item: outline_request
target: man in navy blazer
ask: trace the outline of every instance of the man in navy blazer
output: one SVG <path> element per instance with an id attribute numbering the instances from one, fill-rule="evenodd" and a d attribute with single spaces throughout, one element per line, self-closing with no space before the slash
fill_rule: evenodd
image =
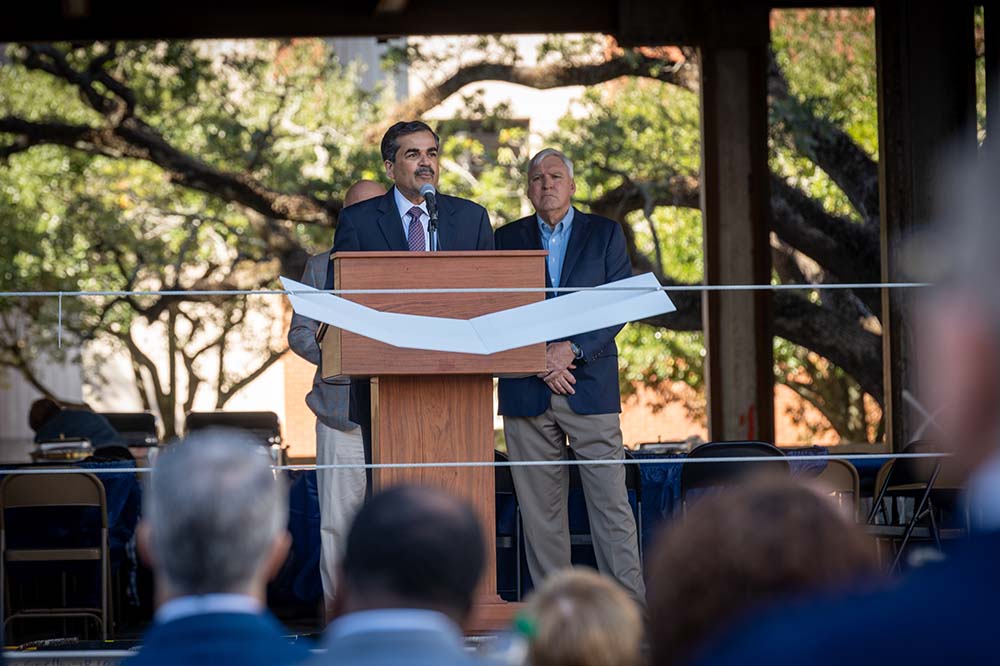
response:
<path id="1" fill-rule="evenodd" d="M 986 142 L 969 168 L 956 169 L 943 192 L 947 198 L 938 209 L 949 212 L 933 251 L 919 254 L 922 264 L 911 268 L 928 271 L 940 285 L 935 299 L 920 312 L 919 326 L 911 321 L 920 338 L 921 399 L 934 416 L 935 437 L 954 456 L 945 461 L 949 474 L 968 477 L 967 498 L 974 529 L 969 539 L 946 551 L 944 561 L 927 564 L 887 589 L 840 598 L 801 602 L 776 608 L 727 635 L 719 635 L 716 645 L 707 647 L 699 664 L 750 664 L 881 665 L 983 664 L 1000 662 L 995 621 L 1000 605 L 1000 414 L 1000 234 L 995 215 L 1000 206 L 1000 144 Z"/>
<path id="2" fill-rule="evenodd" d="M 233 431 L 209 430 L 192 435 L 183 442 L 171 445 L 158 457 L 144 496 L 144 518 L 136 534 L 140 551 L 154 571 L 157 609 L 152 626 L 145 632 L 139 654 L 127 660 L 130 666 L 162 666 L 181 664 L 212 666 L 277 666 L 300 663 L 309 657 L 309 643 L 289 641 L 282 626 L 266 609 L 266 583 L 285 561 L 291 541 L 285 528 L 288 519 L 287 487 L 273 476 L 266 449 L 248 435 Z"/>
<path id="3" fill-rule="evenodd" d="M 428 125 L 419 121 L 402 121 L 389 128 L 382 139 L 381 152 L 388 178 L 394 181 L 394 187 L 385 195 L 343 209 L 339 217 L 332 252 L 361 251 L 427 251 L 429 247 L 429 216 L 426 203 L 420 191 L 426 183 L 438 187 L 440 138 Z M 438 249 L 443 251 L 492 250 L 494 245 L 492 228 L 488 214 L 482 206 L 461 198 L 438 194 Z M 371 400 L 369 380 L 352 380 L 350 416 L 352 421 L 361 425 L 367 462 L 371 462 Z"/>
<path id="4" fill-rule="evenodd" d="M 499 410 L 504 419 L 504 429 L 510 460 L 557 460 L 565 457 L 567 441 L 579 460 L 622 460 L 624 452 L 619 420 L 620 406 L 616 335 L 623 328 L 618 325 L 547 343 L 545 372 L 533 377 L 499 380 Z M 546 287 L 594 287 L 632 276 L 623 230 L 616 221 L 575 210 L 570 202 L 575 189 L 571 160 L 554 149 L 544 149 L 530 160 L 528 176 L 528 195 L 537 213 L 504 226 L 495 232 L 495 243 L 498 250 L 547 249 Z M 627 499 L 624 465 L 581 466 L 580 470 L 598 565 L 601 571 L 613 576 L 641 603 L 645 596 L 634 517 Z M 513 478 L 524 521 L 527 563 L 535 584 L 554 571 L 570 566 L 570 544 L 567 515 L 568 469 L 560 466 L 512 467 Z"/>

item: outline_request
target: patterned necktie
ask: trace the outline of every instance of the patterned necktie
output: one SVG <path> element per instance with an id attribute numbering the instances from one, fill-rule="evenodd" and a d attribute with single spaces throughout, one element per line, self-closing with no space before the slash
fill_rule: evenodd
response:
<path id="1" fill-rule="evenodd" d="M 410 209 L 407 214 L 410 219 L 408 227 L 408 243 L 409 251 L 425 251 L 426 247 L 425 242 L 424 230 L 419 218 L 423 212 L 419 207 L 415 206 Z"/>

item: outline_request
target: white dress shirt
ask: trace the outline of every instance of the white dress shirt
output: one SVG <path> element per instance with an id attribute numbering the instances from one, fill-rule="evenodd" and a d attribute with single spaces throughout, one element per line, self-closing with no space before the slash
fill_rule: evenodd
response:
<path id="1" fill-rule="evenodd" d="M 428 232 L 429 220 L 429 215 L 427 211 L 426 200 L 418 205 L 411 202 L 402 195 L 398 188 L 393 188 L 395 201 L 398 209 L 403 228 L 403 235 L 408 241 L 410 218 L 408 212 L 416 205 L 421 209 L 420 222 L 423 228 L 424 234 L 424 249 L 429 251 L 429 236 Z"/>
<path id="2" fill-rule="evenodd" d="M 263 610 L 261 603 L 256 599 L 248 595 L 231 593 L 217 593 L 213 594 L 181 596 L 166 602 L 156 611 L 154 619 L 156 623 L 162 624 L 190 616 L 218 613 L 233 613 L 260 614 Z"/>

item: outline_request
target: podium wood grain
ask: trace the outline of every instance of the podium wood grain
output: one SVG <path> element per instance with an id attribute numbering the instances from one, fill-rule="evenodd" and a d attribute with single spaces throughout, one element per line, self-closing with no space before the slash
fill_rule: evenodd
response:
<path id="1" fill-rule="evenodd" d="M 460 354 L 398 348 L 330 326 L 322 341 L 323 377 L 342 375 L 372 377 L 372 430 L 373 462 L 382 464 L 460 462 L 492 462 L 494 455 L 493 420 L 493 375 L 536 373 L 545 368 L 545 343 L 488 355 Z M 335 289 L 482 288 L 538 288 L 545 285 L 545 251 L 508 251 L 504 252 L 359 252 L 334 254 Z M 480 518 L 485 538 L 486 565 L 468 630 L 479 633 L 507 626 L 518 605 L 502 603 L 496 593 L 494 471 L 491 466 L 407 468 L 373 470 L 374 491 L 399 483 L 425 484 L 443 488 L 470 501 Z M 382 311 L 466 319 L 543 300 L 544 292 L 516 293 L 344 294 L 345 298 Z"/>

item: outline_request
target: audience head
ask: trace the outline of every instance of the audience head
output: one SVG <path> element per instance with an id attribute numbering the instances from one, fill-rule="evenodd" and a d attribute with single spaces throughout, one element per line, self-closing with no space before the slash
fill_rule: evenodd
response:
<path id="1" fill-rule="evenodd" d="M 829 497 L 803 482 L 767 475 L 708 494 L 689 505 L 686 515 L 667 526 L 646 563 L 651 584 L 647 594 L 650 638 L 653 663 L 663 665 L 684 663 L 713 637 L 756 607 L 788 597 L 846 586 L 875 575 L 877 562 L 872 543 Z"/>
<path id="2" fill-rule="evenodd" d="M 639 666 L 642 662 L 641 648 L 643 629 L 641 613 L 637 604 L 616 582 L 591 570 L 581 568 L 562 571 L 551 576 L 528 598 L 524 612 L 528 621 L 533 625 L 528 661 L 533 666 Z"/>
<path id="3" fill-rule="evenodd" d="M 953 450 L 956 469 L 968 475 L 986 460 L 1000 454 L 1000 326 L 1000 228 L 996 217 L 1000 206 L 1000 146 L 995 139 L 987 142 L 971 159 L 945 171 L 940 196 L 941 221 L 934 232 L 917 237 L 926 241 L 911 244 L 918 249 L 909 253 L 908 267 L 916 278 L 937 283 L 922 312 L 922 322 L 914 327 L 921 342 L 919 398 L 933 414 L 940 431 L 930 428 L 927 436 L 940 439 L 942 447 Z"/>
<path id="4" fill-rule="evenodd" d="M 375 496 L 361 508 L 350 529 L 339 575 L 341 579 L 336 610 L 338 614 L 382 608 L 419 608 L 442 612 L 460 625 L 466 620 L 483 568 L 485 555 L 482 531 L 475 513 L 467 503 L 441 490 L 415 486 L 395 486 Z"/>
<path id="5" fill-rule="evenodd" d="M 29 425 L 32 430 L 37 432 L 50 420 L 62 410 L 62 405 L 58 402 L 49 398 L 40 398 L 32 403 L 29 412 Z"/>
<path id="6" fill-rule="evenodd" d="M 439 176 L 439 158 L 440 140 L 437 134 L 426 124 L 420 121 L 401 121 L 390 127 L 382 138 L 381 151 L 387 176 L 394 181 L 397 188 L 403 195 L 412 200 L 420 197 L 420 188 L 428 182 L 436 187 Z"/>
<path id="7" fill-rule="evenodd" d="M 379 183 L 371 180 L 360 180 L 352 185 L 345 194 L 343 204 L 345 208 L 367 200 L 381 196 L 386 193 L 385 187 Z"/>
<path id="8" fill-rule="evenodd" d="M 156 574 L 158 598 L 161 602 L 172 597 L 213 593 L 245 593 L 263 599 L 266 583 L 285 560 L 290 542 L 286 529 L 288 500 L 285 485 L 274 477 L 267 452 L 251 435 L 232 430 L 206 429 L 168 447 L 157 457 L 144 498 L 144 517 L 139 533 L 140 545 Z"/>

